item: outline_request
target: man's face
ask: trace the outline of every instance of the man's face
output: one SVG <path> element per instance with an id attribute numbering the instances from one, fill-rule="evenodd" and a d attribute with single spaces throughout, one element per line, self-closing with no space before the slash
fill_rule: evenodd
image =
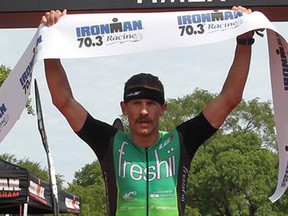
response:
<path id="1" fill-rule="evenodd" d="M 165 113 L 167 105 L 165 104 L 162 105 L 155 101 L 147 99 L 136 99 L 130 101 L 126 103 L 125 102 L 121 102 L 122 113 L 128 117 L 128 119 L 131 133 L 132 137 L 135 136 L 146 136 L 157 135 L 158 137 L 159 120 L 161 116 Z"/>

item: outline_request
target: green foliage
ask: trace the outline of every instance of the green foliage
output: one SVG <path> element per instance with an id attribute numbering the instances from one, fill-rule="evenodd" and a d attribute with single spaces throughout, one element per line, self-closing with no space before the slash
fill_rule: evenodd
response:
<path id="1" fill-rule="evenodd" d="M 234 111 L 230 114 L 218 133 L 209 140 L 199 149 L 193 160 L 189 176 L 187 196 L 187 206 L 185 215 L 262 215 L 285 215 L 285 206 L 287 209 L 287 199 L 284 195 L 280 200 L 273 204 L 267 199 L 274 191 L 277 183 L 278 165 L 277 146 L 273 112 L 270 101 L 260 102 L 259 97 L 249 101 L 243 100 Z M 167 100 L 168 106 L 168 110 L 161 120 L 161 130 L 170 130 L 179 124 L 197 115 L 215 95 L 203 90 L 197 89 L 192 93 L 180 98 Z"/>
<path id="2" fill-rule="evenodd" d="M 74 193 L 80 196 L 81 198 L 81 215 L 84 216 L 89 216 L 93 215 L 102 216 L 106 216 L 107 214 L 104 192 L 104 185 L 96 185 L 96 184 L 84 187 L 75 184 L 71 184 L 68 189 L 69 192 Z"/>
<path id="3" fill-rule="evenodd" d="M 272 215 L 281 212 L 277 206 L 279 203 L 273 204 L 267 199 L 273 192 L 277 182 L 278 164 L 277 155 L 266 149 L 261 148 L 259 144 L 259 137 L 253 132 L 243 134 L 237 131 L 227 135 L 222 135 L 214 137 L 210 142 L 200 148 L 193 160 L 188 183 L 188 200 L 187 204 L 193 208 L 198 207 L 202 215 L 263 215 L 258 212 L 270 211 Z M 285 196 L 281 199 L 287 199 Z"/>
<path id="4" fill-rule="evenodd" d="M 3 65 L 0 65 L 0 85 L 1 87 L 3 83 L 6 79 L 11 71 L 11 69 Z"/>
<path id="5" fill-rule="evenodd" d="M 7 153 L 0 155 L 0 159 L 1 159 L 10 163 L 17 165 L 26 169 L 30 172 L 30 174 L 47 182 L 49 182 L 49 173 L 47 169 L 46 168 L 42 168 L 39 162 L 34 162 L 32 161 L 28 158 L 20 159 L 18 159 L 14 156 L 16 155 L 5 154 Z M 58 187 L 61 189 L 63 188 L 64 178 L 63 180 L 63 175 L 59 174 L 56 174 L 56 178 Z"/>
<path id="6" fill-rule="evenodd" d="M 258 135 L 261 140 L 261 146 L 264 147 L 269 148 L 273 150 L 277 150 L 277 146 L 275 130 L 274 116 L 270 101 L 262 102 L 259 101 L 259 98 L 256 98 L 247 102 L 243 100 L 234 110 L 228 117 L 223 125 L 222 130 L 229 131 L 239 131 L 244 133 L 252 131 Z"/>
<path id="7" fill-rule="evenodd" d="M 104 185 L 104 183 L 102 179 L 102 173 L 99 161 L 94 161 L 94 162 L 90 164 L 86 164 L 80 171 L 75 172 L 73 182 L 73 184 L 79 185 L 83 187 L 94 185 Z"/>
<path id="8" fill-rule="evenodd" d="M 278 166 L 278 162 L 277 147 L 273 112 L 270 101 L 262 102 L 257 98 L 250 101 L 242 101 L 240 105 L 230 114 L 226 121 L 216 135 L 211 138 L 199 148 L 193 160 L 190 171 L 187 188 L 187 206 L 185 211 L 185 215 L 190 216 L 222 216 L 226 215 L 247 216 L 267 215 L 272 216 L 282 216 L 287 215 L 288 201 L 287 196 L 283 195 L 281 199 L 273 204 L 267 199 L 273 193 L 277 184 Z M 95 160 L 93 163 L 85 165 L 83 168 L 75 173 L 73 182 L 69 185 L 68 190 L 81 196 L 82 202 L 81 211 L 81 215 L 87 216 L 94 215 L 101 216 L 107 215 L 105 200 L 105 187 L 99 162 Z M 191 118 L 198 114 L 215 95 L 203 90 L 196 89 L 193 93 L 177 99 L 168 99 L 168 109 L 166 114 L 161 120 L 161 130 L 169 130 L 186 120 Z M 128 120 L 122 116 L 122 120 L 124 120 L 124 124 L 128 129 Z M 9 155 L 3 155 L 8 159 L 13 161 L 17 160 Z"/>
<path id="9" fill-rule="evenodd" d="M 274 117 L 270 101 L 264 102 L 260 102 L 259 97 L 247 102 L 243 100 L 239 105 L 229 116 L 218 133 L 199 149 L 193 160 L 190 172 L 188 184 L 187 209 L 199 209 L 202 215 L 272 215 L 281 214 L 282 205 L 278 201 L 275 205 L 268 201 L 268 197 L 273 193 L 277 183 L 278 163 L 277 155 L 274 153 L 277 149 L 277 145 L 275 132 Z M 199 113 L 212 98 L 217 95 L 196 88 L 193 93 L 177 99 L 168 99 L 168 109 L 166 114 L 161 121 L 161 129 L 170 130 L 184 121 L 193 117 Z M 186 215 L 193 215 L 190 213 L 186 211 Z M 261 214 L 266 211 L 270 214 Z M 288 199 L 283 196 L 281 200 Z"/>
<path id="10" fill-rule="evenodd" d="M 11 70 L 10 68 L 3 65 L 0 65 L 0 86 L 2 86 L 2 85 L 8 76 L 10 74 Z M 25 106 L 28 114 L 32 114 L 33 115 L 35 114 L 31 104 L 31 98 L 28 98 L 28 99 Z"/>
<path id="11" fill-rule="evenodd" d="M 168 108 L 165 114 L 161 120 L 160 123 L 161 127 L 160 129 L 165 131 L 169 131 L 174 128 L 181 123 L 187 120 L 192 118 L 200 112 L 205 106 L 215 95 L 212 94 L 207 91 L 201 90 L 197 88 L 192 94 L 185 95 L 183 98 L 171 99 L 167 99 Z"/>
<path id="12" fill-rule="evenodd" d="M 17 162 L 17 166 L 18 165 L 22 167 L 27 169 L 32 175 L 41 179 L 47 182 L 49 181 L 49 177 L 47 169 L 42 169 L 39 162 L 35 162 L 31 161 L 27 158 L 23 158 L 25 159 L 21 159 Z"/>
<path id="13" fill-rule="evenodd" d="M 18 163 L 18 159 L 14 156 L 16 155 L 12 155 L 5 153 L 1 155 L 0 154 L 0 159 L 1 159 L 8 162 L 13 164 L 17 164 Z"/>
<path id="14" fill-rule="evenodd" d="M 191 208 L 190 206 L 186 206 L 185 211 L 185 215 L 188 216 L 201 216 L 201 213 L 200 213 L 198 208 Z"/>
<path id="15" fill-rule="evenodd" d="M 107 209 L 105 201 L 106 200 L 105 195 L 105 184 L 102 176 L 102 172 L 100 166 L 99 161 L 94 161 L 93 163 L 85 165 L 80 171 L 75 172 L 74 177 L 73 183 L 69 185 L 68 190 L 73 193 L 80 195 L 82 204 L 81 209 L 81 216 L 89 216 L 93 215 L 102 216 L 107 216 Z"/>

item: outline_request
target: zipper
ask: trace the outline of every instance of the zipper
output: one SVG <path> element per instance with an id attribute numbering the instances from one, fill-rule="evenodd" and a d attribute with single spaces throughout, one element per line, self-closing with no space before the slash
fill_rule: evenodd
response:
<path id="1" fill-rule="evenodd" d="M 148 152 L 148 148 L 145 148 L 146 158 L 146 216 L 149 216 L 149 174 L 148 170 L 149 164 Z"/>

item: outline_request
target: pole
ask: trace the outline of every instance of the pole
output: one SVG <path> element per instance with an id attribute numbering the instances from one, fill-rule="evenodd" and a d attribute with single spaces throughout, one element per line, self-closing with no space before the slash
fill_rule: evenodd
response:
<path id="1" fill-rule="evenodd" d="M 44 126 L 44 122 L 41 105 L 40 98 L 40 96 L 36 79 L 34 80 L 35 86 L 35 90 L 36 108 L 38 124 L 38 129 L 40 133 L 42 140 L 42 141 L 47 157 L 49 171 L 50 183 L 52 191 L 52 198 L 53 212 L 54 216 L 58 216 L 59 214 L 58 192 L 58 191 L 56 178 L 54 165 L 52 156 L 47 140 L 46 132 Z"/>

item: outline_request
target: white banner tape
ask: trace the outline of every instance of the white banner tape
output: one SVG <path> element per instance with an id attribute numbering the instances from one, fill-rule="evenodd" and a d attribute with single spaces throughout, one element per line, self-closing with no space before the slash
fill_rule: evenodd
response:
<path id="1" fill-rule="evenodd" d="M 287 156 L 288 142 L 288 83 L 287 42 L 279 33 L 268 19 L 261 12 L 254 12 L 248 15 L 229 10 L 221 10 L 219 11 L 194 11 L 150 13 L 120 13 L 98 14 L 66 15 L 55 25 L 49 28 L 41 25 L 21 58 L 9 76 L 0 88 L 0 142 L 6 136 L 19 118 L 24 108 L 29 94 L 34 64 L 40 60 L 50 58 L 83 58 L 116 55 L 156 50 L 177 48 L 214 43 L 232 38 L 248 31 L 267 28 L 272 88 L 276 127 L 279 144 L 279 170 L 278 183 L 275 193 L 269 198 L 272 202 L 277 201 L 286 190 L 288 178 L 288 160 Z"/>

